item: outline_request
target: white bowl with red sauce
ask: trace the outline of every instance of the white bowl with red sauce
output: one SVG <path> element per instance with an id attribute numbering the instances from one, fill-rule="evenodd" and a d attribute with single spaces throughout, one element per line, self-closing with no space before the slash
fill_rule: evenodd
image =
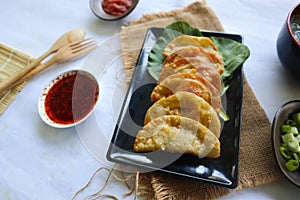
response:
<path id="1" fill-rule="evenodd" d="M 99 85 L 97 79 L 90 73 L 86 71 L 82 70 L 70 70 L 59 75 L 55 78 L 45 87 L 40 96 L 38 102 L 38 109 L 41 119 L 47 124 L 53 127 L 60 128 L 66 128 L 71 127 L 80 123 L 84 121 L 93 111 L 98 101 L 99 97 Z"/>
<path id="2" fill-rule="evenodd" d="M 139 1 L 140 0 L 94 0 L 90 0 L 90 7 L 93 13 L 99 18 L 103 20 L 110 21 L 118 20 L 123 18 L 125 17 L 133 11 L 137 5 Z"/>

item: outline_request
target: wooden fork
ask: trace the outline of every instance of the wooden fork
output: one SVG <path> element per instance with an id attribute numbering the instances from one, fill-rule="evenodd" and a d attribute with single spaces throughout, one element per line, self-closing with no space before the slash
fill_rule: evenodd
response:
<path id="1" fill-rule="evenodd" d="M 36 74 L 42 71 L 52 65 L 53 65 L 73 59 L 80 57 L 94 49 L 98 47 L 96 41 L 90 38 L 74 42 L 64 46 L 57 51 L 50 59 L 36 67 L 23 76 L 15 78 L 17 80 L 9 84 L 5 84 L 5 85 L 0 83 L 0 94 L 6 90 L 15 86 L 27 80 L 28 80 Z"/>
<path id="2" fill-rule="evenodd" d="M 97 47 L 96 41 L 90 38 L 88 38 L 81 41 L 77 41 L 65 46 L 58 50 L 58 52 L 46 62 L 38 67 L 41 68 L 46 68 L 52 65 L 59 63 L 64 62 L 71 59 L 76 58 L 85 54 L 89 52 Z"/>

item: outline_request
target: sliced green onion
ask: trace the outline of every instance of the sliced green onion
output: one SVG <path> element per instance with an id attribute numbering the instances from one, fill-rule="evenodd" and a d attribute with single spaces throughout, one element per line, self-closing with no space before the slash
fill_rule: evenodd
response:
<path id="1" fill-rule="evenodd" d="M 298 129 L 296 126 L 286 125 L 282 125 L 281 127 L 281 131 L 284 133 L 292 133 L 296 135 L 299 134 Z"/>
<path id="2" fill-rule="evenodd" d="M 291 128 L 291 127 L 292 126 L 288 125 L 285 124 L 281 126 L 281 130 L 283 133 L 287 133 L 290 132 Z"/>
<path id="3" fill-rule="evenodd" d="M 279 149 L 281 154 L 287 161 L 285 164 L 286 169 L 290 171 L 294 171 L 298 169 L 300 164 L 300 116 L 300 112 L 294 114 L 282 124 L 280 128 L 282 133 L 281 137 L 282 139 L 282 143 Z"/>
<path id="4" fill-rule="evenodd" d="M 290 132 L 294 134 L 294 135 L 298 135 L 299 133 L 297 127 L 293 126 L 292 125 Z"/>
<path id="5" fill-rule="evenodd" d="M 287 159 L 290 159 L 291 157 L 291 155 L 287 148 L 283 147 L 280 147 L 280 152 L 283 157 Z"/>
<path id="6" fill-rule="evenodd" d="M 292 120 L 290 119 L 286 121 L 286 125 L 294 126 L 298 125 Z"/>
<path id="7" fill-rule="evenodd" d="M 286 134 L 281 136 L 284 143 L 288 143 L 290 141 L 294 141 L 295 139 L 294 134 L 292 133 L 288 133 Z"/>
<path id="8" fill-rule="evenodd" d="M 288 170 L 290 171 L 294 171 L 298 169 L 299 167 L 299 162 L 295 160 L 290 159 L 292 160 L 287 161 L 285 165 Z"/>
<path id="9" fill-rule="evenodd" d="M 298 134 L 295 138 L 298 142 L 299 144 L 300 142 L 300 134 Z"/>
<path id="10" fill-rule="evenodd" d="M 287 147 L 288 145 L 288 148 L 289 150 L 293 152 L 298 152 L 299 150 L 299 144 L 297 140 L 291 140 L 293 141 L 288 141 L 287 145 L 288 143 Z"/>
<path id="11" fill-rule="evenodd" d="M 297 153 L 292 153 L 293 160 L 295 160 L 299 162 L 299 157 Z"/>
<path id="12" fill-rule="evenodd" d="M 300 124 L 300 113 L 295 113 L 297 114 L 293 114 L 292 117 L 293 121 L 297 124 Z"/>
<path id="13" fill-rule="evenodd" d="M 283 143 L 282 142 L 281 147 L 287 148 L 287 143 Z"/>

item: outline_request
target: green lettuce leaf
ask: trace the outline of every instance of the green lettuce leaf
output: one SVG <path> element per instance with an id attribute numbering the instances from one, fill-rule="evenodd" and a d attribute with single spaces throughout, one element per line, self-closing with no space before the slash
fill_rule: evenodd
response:
<path id="1" fill-rule="evenodd" d="M 223 62 L 225 70 L 221 77 L 224 81 L 225 80 L 231 76 L 237 68 L 238 68 L 246 61 L 250 54 L 250 51 L 247 46 L 244 45 L 240 43 L 230 39 L 221 37 L 210 37 L 213 42 L 215 43 L 219 50 L 223 58 Z"/>
<path id="2" fill-rule="evenodd" d="M 186 22 L 182 21 L 178 21 L 176 22 L 175 22 L 167 26 L 166 29 L 169 29 L 179 33 L 190 35 L 197 36 L 203 36 L 200 30 L 192 27 Z"/>

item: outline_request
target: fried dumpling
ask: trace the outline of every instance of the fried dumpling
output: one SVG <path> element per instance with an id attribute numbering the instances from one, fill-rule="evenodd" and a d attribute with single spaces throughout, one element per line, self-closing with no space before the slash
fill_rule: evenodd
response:
<path id="1" fill-rule="evenodd" d="M 186 117 L 198 121 L 203 125 L 213 132 L 218 139 L 220 136 L 221 130 L 221 126 L 220 121 L 218 115 L 211 105 L 202 98 L 190 92 L 180 91 L 166 98 L 161 99 L 153 104 L 147 111 L 144 122 L 146 124 L 152 120 L 158 117 L 165 115 L 176 115 Z"/>
<path id="2" fill-rule="evenodd" d="M 197 121 L 184 117 L 173 115 L 165 115 L 154 119 L 144 126 L 137 134 L 134 145 L 134 152 L 148 152 L 160 150 L 164 150 L 170 152 L 177 153 L 190 154 L 201 157 L 216 158 L 220 157 L 220 143 L 217 137 L 207 128 Z"/>
<path id="3" fill-rule="evenodd" d="M 179 49 L 188 46 L 203 47 L 203 48 L 208 50 L 211 51 L 218 51 L 218 49 L 217 47 L 211 39 L 207 37 L 203 37 L 187 35 L 181 35 L 176 38 L 169 43 L 168 44 L 165 48 L 163 52 L 163 56 L 167 57 L 168 56 Z"/>
<path id="4" fill-rule="evenodd" d="M 179 74 L 174 74 L 169 76 L 165 79 L 158 85 L 154 88 L 151 94 L 151 99 L 152 101 L 156 101 L 162 98 L 165 98 L 172 95 L 173 94 L 178 91 L 184 91 L 191 92 L 201 97 L 206 101 L 210 103 L 211 103 L 211 93 L 205 83 L 200 81 L 188 78 L 185 78 L 190 75 L 187 73 L 177 73 Z"/>
<path id="5" fill-rule="evenodd" d="M 190 57 L 180 57 L 173 60 L 171 60 L 172 56 L 169 57 L 164 63 L 159 77 L 158 82 L 159 83 L 169 76 L 176 73 L 187 73 L 196 72 L 204 78 L 209 82 L 220 92 L 222 89 L 222 83 L 220 75 L 217 70 L 217 69 L 211 66 L 205 62 L 205 58 L 204 57 L 204 61 L 198 58 Z"/>
<path id="6" fill-rule="evenodd" d="M 197 47 L 207 53 L 207 55 L 215 64 L 220 74 L 224 72 L 223 60 L 222 56 L 214 42 L 209 38 L 207 37 L 200 37 L 187 35 L 183 35 L 176 38 L 169 43 L 165 48 L 163 52 L 163 56 L 167 57 L 174 53 L 175 52 L 183 48 L 186 48 Z M 184 55 L 187 56 L 189 55 Z"/>
<path id="7" fill-rule="evenodd" d="M 151 94 L 151 99 L 152 101 L 156 101 L 162 98 L 165 98 L 179 91 L 184 91 L 193 93 L 200 97 L 201 97 L 207 102 L 215 109 L 217 113 L 219 113 L 221 106 L 221 100 L 218 91 L 209 83 L 202 77 L 198 75 L 195 73 L 175 73 L 177 74 L 170 75 L 154 88 Z"/>

